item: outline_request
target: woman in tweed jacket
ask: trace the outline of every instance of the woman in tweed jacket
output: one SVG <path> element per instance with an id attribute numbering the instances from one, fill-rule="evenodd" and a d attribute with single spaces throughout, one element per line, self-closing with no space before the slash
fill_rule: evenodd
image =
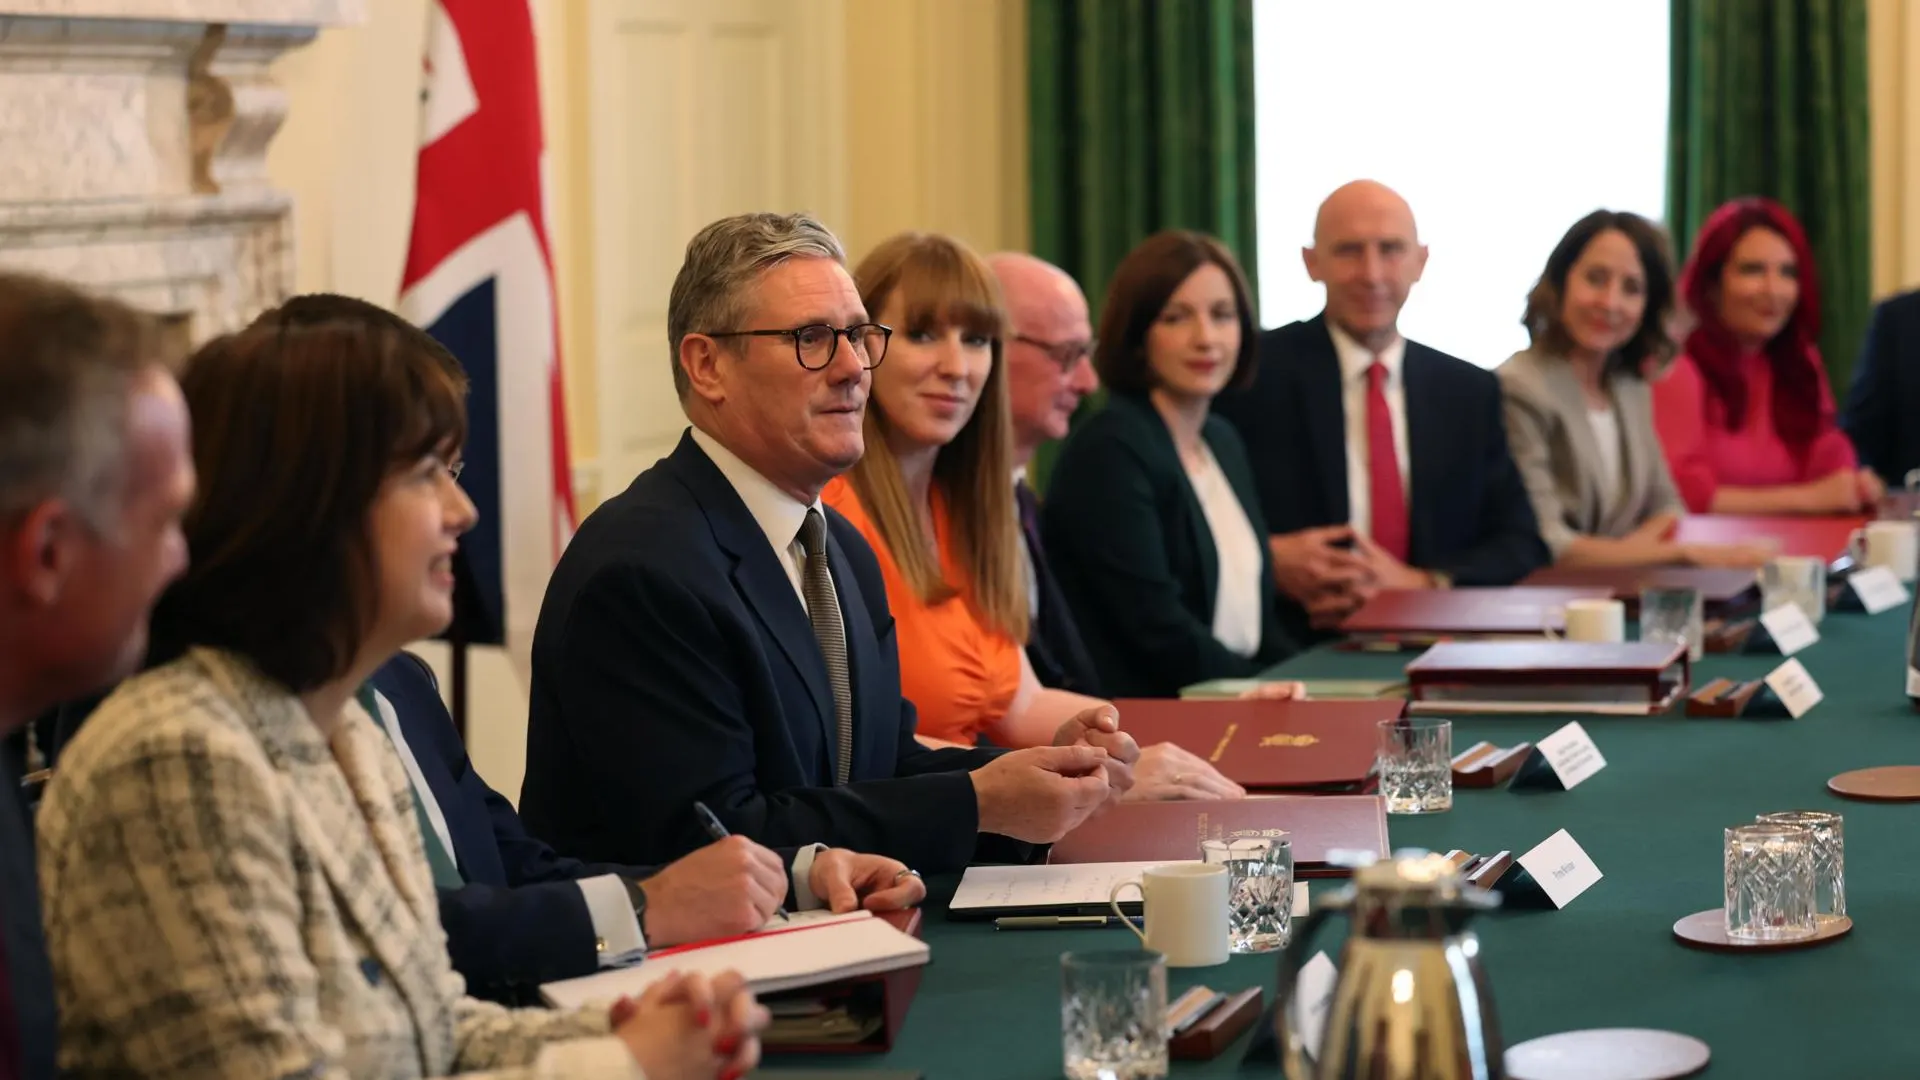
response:
<path id="1" fill-rule="evenodd" d="M 470 998 L 450 966 L 410 786 L 390 743 L 353 699 L 353 691 L 403 644 L 438 632 L 451 618 L 455 542 L 477 515 L 454 481 L 464 430 L 464 379 L 454 359 L 424 334 L 377 307 L 337 297 L 298 297 L 239 334 L 200 351 L 182 381 L 193 417 L 201 490 L 184 524 L 193 566 L 155 610 L 155 638 L 178 657 L 123 684 L 81 731 L 63 759 L 38 817 L 45 918 L 59 998 L 62 1072 L 70 1076 L 416 1078 L 486 1070 L 499 1077 L 736 1077 L 754 1062 L 765 1014 L 735 977 L 667 984 L 609 1014 L 510 1010 Z"/>

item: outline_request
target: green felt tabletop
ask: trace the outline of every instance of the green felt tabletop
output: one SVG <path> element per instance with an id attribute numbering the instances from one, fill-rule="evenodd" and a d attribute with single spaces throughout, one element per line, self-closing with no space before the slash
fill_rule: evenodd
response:
<path id="1" fill-rule="evenodd" d="M 1822 640 L 1798 655 L 1826 697 L 1800 721 L 1691 720 L 1683 718 L 1581 718 L 1608 765 L 1572 792 L 1457 791 L 1452 812 L 1389 820 L 1395 847 L 1522 852 L 1564 827 L 1595 861 L 1605 877 L 1562 911 L 1493 913 L 1476 924 L 1507 1045 L 1564 1030 L 1626 1026 L 1670 1029 L 1704 1039 L 1713 1049 L 1710 1077 L 1913 1077 L 1920 1071 L 1920 806 L 1842 801 L 1825 790 L 1826 779 L 1842 771 L 1884 764 L 1920 764 L 1920 721 L 1903 693 L 1906 607 L 1874 616 L 1831 613 L 1820 626 Z M 934 954 L 900 1040 L 890 1054 L 780 1063 L 922 1070 L 928 1077 L 1048 1078 L 1061 1076 L 1058 955 L 1067 950 L 1132 946 L 1124 929 L 1010 932 L 947 920 L 939 904 L 954 885 L 935 880 L 925 932 Z M 1754 813 L 1797 808 L 1836 809 L 1846 814 L 1846 885 L 1854 932 L 1834 945 L 1809 950 L 1734 956 L 1693 951 L 1672 940 L 1675 920 L 1722 904 L 1722 828 L 1752 820 Z M 1345 653 L 1322 648 L 1275 668 L 1275 678 L 1392 678 L 1411 655 Z M 1274 984 L 1275 960 L 1248 956 L 1218 968 L 1171 972 L 1170 994 L 1200 983 L 1222 990 Z M 1567 718 L 1455 718 L 1455 749 L 1484 738 L 1503 745 L 1540 738 Z M 1696 685 L 1719 675 L 1758 679 L 1781 658 L 1708 656 L 1696 669 Z M 1175 1062 L 1173 1076 L 1239 1076 L 1239 1046 L 1210 1063 Z M 1331 924 L 1319 944 L 1336 951 L 1342 936 Z"/>

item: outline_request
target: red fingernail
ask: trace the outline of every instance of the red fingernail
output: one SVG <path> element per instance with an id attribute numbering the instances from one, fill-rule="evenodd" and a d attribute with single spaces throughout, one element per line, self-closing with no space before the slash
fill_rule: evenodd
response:
<path id="1" fill-rule="evenodd" d="M 730 1057 L 739 1050 L 740 1041 L 737 1035 L 728 1035 L 716 1041 L 714 1048 L 716 1055 L 724 1057 Z"/>
<path id="2" fill-rule="evenodd" d="M 710 1011 L 704 1007 L 697 1010 L 696 1015 L 696 1025 L 704 1029 L 710 1025 L 711 1018 Z"/>

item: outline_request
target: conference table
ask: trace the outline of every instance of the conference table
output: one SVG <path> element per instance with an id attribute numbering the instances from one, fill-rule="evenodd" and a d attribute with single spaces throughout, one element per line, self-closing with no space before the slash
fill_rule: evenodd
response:
<path id="1" fill-rule="evenodd" d="M 1712 1047 L 1711 1077 L 1913 1077 L 1920 1068 L 1920 951 L 1920 804 L 1867 803 L 1836 798 L 1824 785 L 1836 773 L 1876 765 L 1920 763 L 1920 719 L 1904 696 L 1904 646 L 1908 607 L 1877 614 L 1829 613 L 1819 627 L 1821 640 L 1797 654 L 1826 697 L 1799 720 L 1687 719 L 1680 710 L 1649 718 L 1579 717 L 1606 759 L 1605 768 L 1568 793 L 1457 789 L 1451 812 L 1389 818 L 1394 847 L 1523 853 L 1561 828 L 1568 830 L 1605 876 L 1561 911 L 1496 911 L 1474 923 L 1506 1045 L 1561 1031 L 1616 1027 L 1660 1028 L 1696 1036 Z M 1138 947 L 1127 929 L 996 932 L 989 924 L 948 921 L 942 906 L 956 878 L 932 880 L 924 932 L 933 956 L 900 1037 L 887 1055 L 772 1059 L 773 1068 L 898 1069 L 927 1076 L 1034 1079 L 1061 1077 L 1059 956 L 1065 951 Z M 1675 941 L 1670 927 L 1684 915 L 1721 906 L 1723 830 L 1765 811 L 1827 808 L 1845 814 L 1845 877 L 1852 934 L 1817 948 L 1736 955 L 1696 951 Z M 1352 653 L 1321 646 L 1272 669 L 1272 678 L 1389 679 L 1415 654 Z M 1170 997 L 1195 984 L 1228 990 L 1276 984 L 1277 958 L 1251 955 L 1214 968 L 1170 971 Z M 1455 752 L 1483 738 L 1503 746 L 1548 735 L 1569 717 L 1454 717 Z M 1717 676 L 1757 679 L 1782 662 L 1779 656 L 1708 655 L 1694 670 L 1695 687 Z M 1173 1062 L 1172 1076 L 1239 1076 L 1242 1041 L 1212 1062 Z M 1314 943 L 1337 962 L 1345 925 L 1335 918 Z M 1342 886 L 1339 881 L 1317 881 L 1315 900 Z"/>

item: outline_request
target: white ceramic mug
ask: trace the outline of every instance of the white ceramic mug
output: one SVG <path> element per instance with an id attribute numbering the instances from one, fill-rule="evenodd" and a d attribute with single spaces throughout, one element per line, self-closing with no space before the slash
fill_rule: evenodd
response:
<path id="1" fill-rule="evenodd" d="M 1860 565 L 1870 567 L 1884 567 L 1890 570 L 1904 583 L 1913 583 L 1920 570 L 1920 525 L 1910 520 L 1878 520 L 1854 531 L 1849 543 L 1849 552 Z"/>
<path id="2" fill-rule="evenodd" d="M 1224 864 L 1176 863 L 1146 868 L 1140 880 L 1117 883 L 1110 895 L 1110 907 L 1149 949 L 1164 954 L 1168 967 L 1204 967 L 1225 963 L 1229 955 L 1228 892 L 1227 868 Z M 1121 893 L 1130 888 L 1140 889 L 1145 910 L 1144 932 L 1122 914 L 1119 905 Z"/>
<path id="3" fill-rule="evenodd" d="M 1549 626 L 1545 628 L 1548 638 L 1597 643 L 1621 642 L 1625 641 L 1625 605 L 1618 599 L 1588 598 L 1570 601 L 1561 609 L 1565 628 L 1564 633 Z"/>

